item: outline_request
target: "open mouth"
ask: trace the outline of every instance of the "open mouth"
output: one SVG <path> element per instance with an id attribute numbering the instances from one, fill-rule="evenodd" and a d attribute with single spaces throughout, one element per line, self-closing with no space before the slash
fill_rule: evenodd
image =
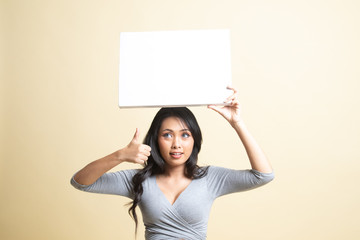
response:
<path id="1" fill-rule="evenodd" d="M 177 152 L 173 152 L 175 153 L 170 153 L 170 155 L 174 158 L 180 158 L 181 157 L 183 153 Z"/>

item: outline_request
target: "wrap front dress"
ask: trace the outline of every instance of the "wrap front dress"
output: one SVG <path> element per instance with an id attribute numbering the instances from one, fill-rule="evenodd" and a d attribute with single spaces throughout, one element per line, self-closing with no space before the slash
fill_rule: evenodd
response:
<path id="1" fill-rule="evenodd" d="M 210 166 L 206 175 L 202 178 L 192 180 L 185 190 L 182 192 L 173 204 L 169 202 L 156 183 L 156 176 L 148 177 L 143 183 L 143 194 L 138 205 L 142 213 L 143 220 L 145 227 L 145 238 L 148 240 L 168 240 L 173 239 L 196 240 L 202 240 L 206 239 L 207 228 L 208 220 L 212 204 L 216 198 L 227 194 L 249 190 L 263 185 L 271 181 L 274 177 L 274 173 L 263 173 L 253 170 L 234 170 L 221 167 Z M 94 183 L 90 185 L 82 185 L 78 183 L 72 177 L 71 184 L 76 188 L 88 192 L 120 195 L 133 199 L 132 186 L 132 177 L 140 170 L 136 169 L 107 173 L 102 176 Z"/>

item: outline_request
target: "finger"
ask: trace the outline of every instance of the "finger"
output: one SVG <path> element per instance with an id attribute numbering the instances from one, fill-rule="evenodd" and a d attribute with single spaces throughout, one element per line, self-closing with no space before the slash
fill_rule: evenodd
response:
<path id="1" fill-rule="evenodd" d="M 145 144 L 141 145 L 143 146 L 143 149 L 150 152 L 151 151 L 151 147 Z"/>
<path id="2" fill-rule="evenodd" d="M 224 116 L 222 110 L 222 108 L 214 105 L 210 105 L 207 107 L 215 111 L 221 115 Z"/>
<path id="3" fill-rule="evenodd" d="M 236 99 L 237 97 L 237 95 L 235 91 L 232 95 L 227 98 L 224 102 L 230 102 Z"/>
<path id="4" fill-rule="evenodd" d="M 146 160 L 138 159 L 134 161 L 136 162 L 135 163 L 141 164 L 142 165 L 146 165 Z"/>
<path id="5" fill-rule="evenodd" d="M 148 160 L 148 156 L 147 156 L 143 153 L 139 152 L 137 155 L 132 158 L 132 162 L 137 162 L 142 161 L 146 160 L 144 161 Z"/>
<path id="6" fill-rule="evenodd" d="M 232 103 L 236 98 L 237 97 L 233 95 L 229 97 L 223 102 L 226 103 Z"/>
<path id="7" fill-rule="evenodd" d="M 232 95 L 227 98 L 226 101 L 223 102 L 227 102 L 232 101 L 230 100 L 234 98 L 232 97 L 235 97 L 237 93 L 237 90 L 234 88 L 230 86 L 227 86 L 227 87 L 228 90 L 232 90 L 233 91 Z"/>
<path id="8" fill-rule="evenodd" d="M 140 151 L 140 154 L 142 154 L 148 157 L 151 155 L 151 152 L 145 149 L 144 149 Z"/>
<path id="9" fill-rule="evenodd" d="M 238 99 L 236 98 L 234 98 L 233 102 L 232 100 L 232 105 L 236 106 L 239 105 L 240 105 L 240 103 Z"/>
<path id="10" fill-rule="evenodd" d="M 137 127 L 134 135 L 132 141 L 138 141 L 139 137 L 139 130 Z"/>
<path id="11" fill-rule="evenodd" d="M 235 95 L 237 92 L 237 90 L 231 86 L 227 86 L 227 89 L 232 90 Z"/>
<path id="12" fill-rule="evenodd" d="M 229 100 L 229 104 L 232 106 L 237 105 L 235 104 L 239 103 L 236 96 L 235 96 L 230 99 Z"/>
<path id="13" fill-rule="evenodd" d="M 151 153 L 150 151 L 144 151 L 143 154 L 148 157 L 152 154 Z"/>
<path id="14" fill-rule="evenodd" d="M 150 156 L 151 154 L 151 147 L 147 145 L 143 144 L 139 146 L 139 151 L 142 155 L 143 154 L 147 156 Z"/>
<path id="15" fill-rule="evenodd" d="M 220 108 L 218 106 L 214 105 L 208 105 L 208 108 L 213 110 L 219 113 L 220 112 Z"/>

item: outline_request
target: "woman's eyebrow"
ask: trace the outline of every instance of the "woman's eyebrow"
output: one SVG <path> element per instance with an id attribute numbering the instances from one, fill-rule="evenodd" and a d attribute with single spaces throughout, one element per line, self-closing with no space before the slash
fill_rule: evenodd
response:
<path id="1" fill-rule="evenodd" d="M 162 131 L 162 132 L 166 131 L 173 132 L 173 130 L 169 129 L 165 129 L 163 130 Z"/>
<path id="2" fill-rule="evenodd" d="M 188 129 L 183 129 L 180 131 L 191 131 Z"/>
<path id="3" fill-rule="evenodd" d="M 172 129 L 165 129 L 163 130 L 161 131 L 163 132 L 165 131 L 174 132 Z M 179 131 L 191 131 L 188 129 L 182 129 Z"/>

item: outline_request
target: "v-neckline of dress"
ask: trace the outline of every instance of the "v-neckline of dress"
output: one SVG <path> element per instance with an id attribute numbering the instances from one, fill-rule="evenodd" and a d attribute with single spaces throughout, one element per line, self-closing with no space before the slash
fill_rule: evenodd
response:
<path id="1" fill-rule="evenodd" d="M 159 186 L 157 182 L 156 176 L 154 176 L 153 180 L 156 187 L 161 194 L 162 196 L 170 206 L 175 206 L 177 202 L 178 202 L 180 198 L 181 200 L 181 197 L 187 190 L 192 184 L 194 180 L 195 179 L 191 180 L 191 181 L 186 187 L 179 195 L 175 200 L 173 204 L 171 204 L 171 203 Z"/>

